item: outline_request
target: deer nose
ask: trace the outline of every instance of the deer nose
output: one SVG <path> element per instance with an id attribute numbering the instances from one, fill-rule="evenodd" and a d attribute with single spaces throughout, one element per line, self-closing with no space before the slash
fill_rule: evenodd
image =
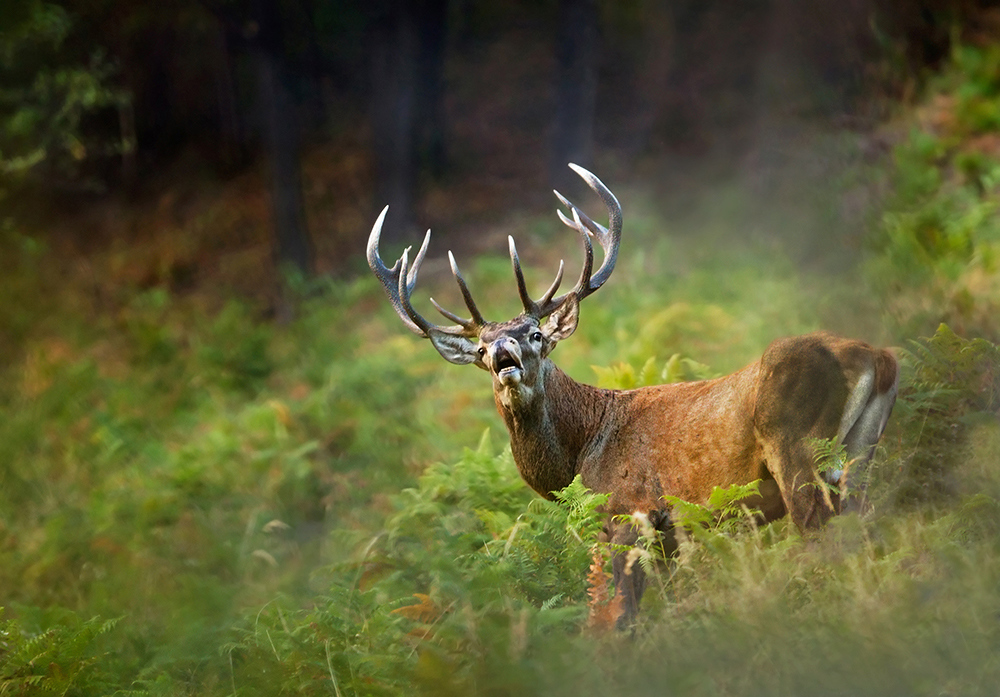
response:
<path id="1" fill-rule="evenodd" d="M 503 337 L 492 342 L 488 346 L 488 351 L 494 372 L 500 373 L 504 368 L 513 367 L 521 369 L 521 356 L 520 347 L 515 339 L 508 337 Z"/>
<path id="2" fill-rule="evenodd" d="M 488 352 L 493 357 L 498 357 L 507 354 L 518 356 L 520 347 L 516 341 L 509 337 L 502 337 L 495 340 L 488 345 Z"/>

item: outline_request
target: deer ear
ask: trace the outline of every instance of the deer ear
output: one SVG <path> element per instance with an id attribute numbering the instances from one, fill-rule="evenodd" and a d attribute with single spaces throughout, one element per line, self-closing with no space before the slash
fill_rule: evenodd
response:
<path id="1" fill-rule="evenodd" d="M 575 295 L 569 295 L 566 299 L 557 309 L 552 312 L 541 329 L 543 333 L 550 341 L 555 342 L 566 338 L 573 334 L 577 326 L 579 318 L 579 301 Z"/>
<path id="2" fill-rule="evenodd" d="M 430 332 L 429 337 L 434 346 L 443 358 L 452 363 L 461 365 L 478 362 L 479 358 L 476 345 L 466 338 L 461 336 L 437 332 Z"/>

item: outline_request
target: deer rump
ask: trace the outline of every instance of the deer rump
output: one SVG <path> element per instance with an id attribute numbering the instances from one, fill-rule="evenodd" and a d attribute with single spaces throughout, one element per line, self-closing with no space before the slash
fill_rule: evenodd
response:
<path id="1" fill-rule="evenodd" d="M 864 505 L 864 470 L 885 427 L 896 398 L 898 365 L 890 351 L 822 332 L 774 341 L 759 360 L 732 374 L 712 380 L 640 388 L 627 391 L 602 389 L 575 382 L 548 358 L 557 343 L 576 331 L 580 302 L 603 285 L 614 269 L 622 232 L 622 210 L 616 198 L 597 177 L 577 165 L 570 165 L 605 203 L 610 219 L 606 229 L 556 192 L 573 217 L 558 213 L 561 221 L 580 234 L 586 258 L 575 288 L 555 298 L 565 269 L 562 261 L 553 283 L 537 302 L 528 294 L 513 238 L 509 238 L 509 250 L 524 312 L 504 322 L 488 322 L 479 311 L 450 251 L 449 262 L 471 317 L 467 320 L 430 301 L 454 325 L 436 326 L 417 313 L 409 300 L 431 237 L 429 230 L 411 266 L 408 247 L 391 269 L 383 263 L 377 250 L 386 209 L 379 217 L 368 240 L 367 258 L 405 327 L 430 341 L 445 359 L 456 364 L 473 364 L 491 374 L 497 408 L 509 431 L 514 460 L 524 481 L 544 498 L 569 484 L 578 473 L 589 489 L 611 495 L 605 509 L 607 538 L 616 545 L 634 546 L 638 533 L 632 524 L 618 522 L 617 515 L 643 513 L 662 534 L 662 544 L 668 555 L 677 548 L 663 495 L 668 495 L 703 504 L 714 487 L 761 481 L 759 498 L 747 501 L 768 522 L 788 514 L 801 530 L 815 528 L 843 509 L 860 510 Z M 641 568 L 628 568 L 625 552 L 613 555 L 613 580 L 623 608 L 619 626 L 633 622 L 646 581 Z M 843 471 L 827 474 L 827 482 L 837 487 L 832 495 L 815 468 L 812 439 L 835 439 L 844 446 L 848 462 Z M 592 237 L 603 247 L 604 260 L 595 273 Z"/>

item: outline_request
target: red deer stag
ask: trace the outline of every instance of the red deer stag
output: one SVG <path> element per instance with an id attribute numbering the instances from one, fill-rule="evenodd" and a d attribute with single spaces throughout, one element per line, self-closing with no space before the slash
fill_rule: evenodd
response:
<path id="1" fill-rule="evenodd" d="M 377 219 L 367 245 L 367 259 L 402 321 L 414 333 L 429 340 L 447 361 L 457 364 L 474 364 L 492 375 L 495 404 L 509 431 L 514 459 L 524 481 L 544 498 L 569 484 L 578 473 L 589 489 L 608 494 L 606 533 L 613 544 L 634 545 L 637 534 L 631 524 L 616 523 L 615 516 L 640 512 L 648 514 L 662 533 L 671 530 L 664 494 L 704 503 L 713 489 L 760 480 L 759 499 L 751 502 L 768 522 L 788 514 L 800 529 L 816 528 L 840 509 L 842 501 L 821 484 L 810 439 L 836 439 L 845 446 L 850 467 L 830 477 L 843 493 L 869 459 L 885 427 L 895 400 L 898 380 L 897 362 L 889 351 L 822 332 L 774 341 L 759 360 L 728 376 L 709 380 L 621 390 L 600 389 L 573 381 L 548 358 L 557 342 L 572 335 L 578 323 L 580 302 L 605 284 L 614 269 L 622 230 L 621 206 L 611 192 L 592 172 L 570 165 L 598 195 L 609 210 L 609 230 L 593 221 L 558 192 L 554 192 L 573 217 L 558 213 L 563 223 L 580 233 L 586 254 L 582 272 L 573 290 L 554 298 L 563 276 L 562 262 L 554 281 L 538 301 L 530 298 L 512 237 L 508 247 L 524 312 L 504 323 L 484 319 L 449 251 L 450 266 L 471 317 L 467 320 L 430 301 L 454 326 L 432 325 L 412 307 L 410 297 L 429 244 L 430 230 L 411 264 L 408 247 L 392 268 L 386 268 L 377 251 L 386 208 Z M 626 569 L 626 555 L 618 553 L 613 560 L 614 582 L 624 608 L 618 624 L 627 625 L 634 619 L 646 581 L 640 568 Z M 592 236 L 604 249 L 604 263 L 594 273 Z M 676 548 L 673 535 L 667 534 L 663 546 Z M 858 505 L 854 497 L 843 504 Z"/>

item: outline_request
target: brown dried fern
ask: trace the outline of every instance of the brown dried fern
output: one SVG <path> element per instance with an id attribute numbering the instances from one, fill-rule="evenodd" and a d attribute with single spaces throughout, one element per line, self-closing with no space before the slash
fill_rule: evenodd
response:
<path id="1" fill-rule="evenodd" d="M 591 631 L 597 633 L 603 633 L 614 628 L 618 618 L 622 613 L 621 600 L 619 594 L 611 590 L 611 575 L 606 569 L 606 564 L 609 556 L 606 547 L 598 544 L 592 548 L 592 560 L 587 577 L 588 586 L 587 590 L 588 600 L 588 615 L 587 628 Z"/>

